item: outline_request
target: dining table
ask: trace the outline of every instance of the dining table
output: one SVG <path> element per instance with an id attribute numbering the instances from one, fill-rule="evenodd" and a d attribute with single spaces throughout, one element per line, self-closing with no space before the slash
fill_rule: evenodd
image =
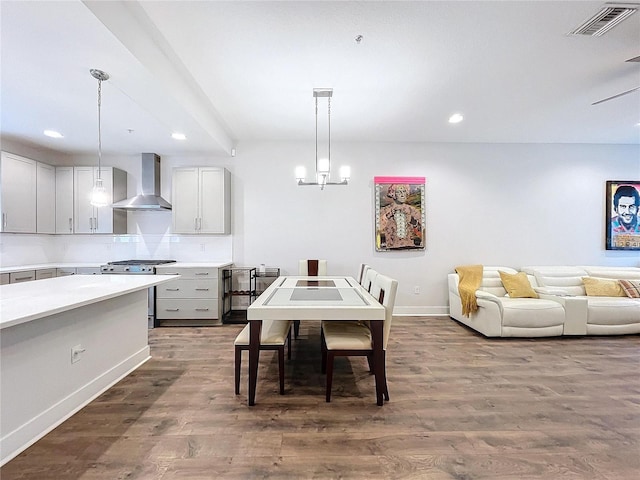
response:
<path id="1" fill-rule="evenodd" d="M 385 385 L 384 372 L 383 327 L 385 316 L 385 308 L 364 288 L 354 278 L 347 276 L 280 276 L 247 308 L 247 318 L 250 328 L 248 372 L 248 406 L 254 406 L 256 393 L 260 347 L 261 328 L 263 320 L 333 321 L 348 320 L 369 321 L 372 335 L 373 351 L 373 366 L 375 381 L 377 405 L 383 406 Z"/>

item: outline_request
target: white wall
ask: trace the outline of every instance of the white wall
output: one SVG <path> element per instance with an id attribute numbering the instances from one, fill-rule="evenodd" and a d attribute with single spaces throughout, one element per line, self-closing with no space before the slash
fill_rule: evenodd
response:
<path id="1" fill-rule="evenodd" d="M 447 313 L 446 275 L 458 265 L 475 263 L 511 266 L 565 264 L 640 265 L 640 253 L 604 250 L 605 180 L 640 180 L 640 145 L 438 144 L 332 143 L 332 166 L 336 171 L 342 163 L 351 165 L 352 179 L 349 186 L 331 186 L 322 191 L 315 187 L 297 187 L 294 178 L 295 165 L 304 165 L 310 172 L 314 163 L 314 148 L 311 142 L 250 142 L 237 145 L 237 157 L 162 157 L 162 194 L 171 202 L 171 168 L 183 165 L 215 165 L 227 167 L 232 173 L 232 236 L 187 236 L 170 234 L 171 213 L 129 212 L 129 236 L 48 236 L 3 234 L 0 238 L 0 258 L 3 265 L 56 261 L 103 261 L 137 257 L 220 261 L 233 260 L 234 264 L 278 266 L 286 273 L 296 273 L 299 258 L 327 258 L 330 273 L 355 275 L 361 261 L 399 280 L 398 313 Z M 373 176 L 426 176 L 427 244 L 426 251 L 374 252 Z M 130 196 L 140 190 L 140 156 L 125 157 L 103 157 L 104 164 L 127 170 Z M 74 164 L 94 164 L 95 157 L 77 158 Z M 415 285 L 420 288 L 420 295 L 413 294 Z"/>
<path id="2" fill-rule="evenodd" d="M 313 147 L 303 143 L 252 143 L 239 145 L 233 167 L 234 237 L 234 263 L 278 265 L 287 273 L 296 273 L 299 258 L 327 258 L 330 273 L 355 275 L 360 262 L 368 263 L 380 271 L 399 279 L 398 312 L 445 313 L 448 307 L 446 276 L 458 265 L 475 263 L 512 266 L 566 264 L 640 265 L 640 252 L 607 252 L 604 245 L 605 181 L 615 179 L 640 179 L 640 148 L 636 146 L 581 145 L 451 144 L 332 144 L 332 166 L 336 171 L 341 164 L 351 164 L 352 180 L 349 186 L 333 186 L 321 191 L 316 187 L 298 187 L 293 178 L 295 165 L 304 164 L 309 172 L 313 167 Z M 426 251 L 374 252 L 373 176 L 426 176 L 427 246 Z M 413 294 L 415 285 L 420 288 L 421 295 Z"/>

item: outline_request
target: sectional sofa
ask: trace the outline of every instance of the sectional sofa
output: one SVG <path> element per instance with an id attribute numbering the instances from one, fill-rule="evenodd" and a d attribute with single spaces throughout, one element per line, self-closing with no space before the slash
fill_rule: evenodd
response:
<path id="1" fill-rule="evenodd" d="M 459 278 L 457 273 L 448 274 L 450 317 L 488 337 L 543 337 L 567 335 L 619 335 L 640 333 L 640 298 L 630 298 L 626 296 L 592 296 L 586 294 L 583 278 L 590 278 L 597 282 L 609 280 L 625 280 L 640 281 L 640 268 L 629 267 L 575 266 L 534 266 L 522 267 L 520 271 L 525 272 L 529 281 L 539 298 L 510 298 L 500 279 L 499 271 L 511 274 L 518 273 L 514 268 L 497 266 L 484 266 L 480 288 L 476 292 L 478 310 L 467 317 L 462 314 L 462 304 L 458 290 Z"/>

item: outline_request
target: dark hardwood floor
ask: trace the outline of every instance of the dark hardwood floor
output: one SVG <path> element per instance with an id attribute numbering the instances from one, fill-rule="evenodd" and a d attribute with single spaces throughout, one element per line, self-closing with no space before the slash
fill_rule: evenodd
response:
<path id="1" fill-rule="evenodd" d="M 566 479 L 635 480 L 640 478 L 640 336 L 536 339 L 487 339 L 447 318 L 395 318 L 388 353 L 389 403 L 376 407 L 373 381 L 364 358 L 337 359 L 331 404 L 324 401 L 324 377 L 320 372 L 319 324 L 302 322 L 300 338 L 293 343 L 293 358 L 286 366 L 286 395 L 279 396 L 276 352 L 262 352 L 255 408 L 246 406 L 246 353 L 240 395 L 234 396 L 233 340 L 243 325 L 204 328 L 159 328 L 150 332 L 151 360 L 13 460 L 0 469 L 1 480 L 26 479 L 243 479 L 266 478 L 307 479 L 519 479 Z"/>

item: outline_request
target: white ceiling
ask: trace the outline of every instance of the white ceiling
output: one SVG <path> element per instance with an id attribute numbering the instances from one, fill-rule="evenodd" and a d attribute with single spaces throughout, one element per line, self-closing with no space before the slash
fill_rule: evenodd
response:
<path id="1" fill-rule="evenodd" d="M 601 1 L 512 1 L 316 2 L 128 1 L 124 2 L 80 1 L 1 1 L 0 6 L 1 25 L 1 135 L 5 139 L 73 154 L 94 152 L 97 147 L 97 81 L 88 73 L 90 68 L 102 69 L 112 76 L 103 86 L 102 122 L 103 152 L 115 154 L 134 154 L 149 150 L 163 155 L 228 154 L 237 142 L 247 140 L 312 140 L 314 135 L 313 87 L 332 87 L 332 141 L 546 143 L 593 143 L 640 144 L 640 91 L 592 107 L 594 101 L 640 86 L 640 63 L 624 62 L 640 54 L 640 12 L 633 15 L 602 37 L 566 35 L 603 6 Z M 453 126 L 446 121 L 453 112 L 463 112 L 465 121 Z M 41 135 L 46 128 L 61 131 L 65 138 L 56 140 Z M 187 134 L 186 142 L 170 139 L 172 130 Z"/>

